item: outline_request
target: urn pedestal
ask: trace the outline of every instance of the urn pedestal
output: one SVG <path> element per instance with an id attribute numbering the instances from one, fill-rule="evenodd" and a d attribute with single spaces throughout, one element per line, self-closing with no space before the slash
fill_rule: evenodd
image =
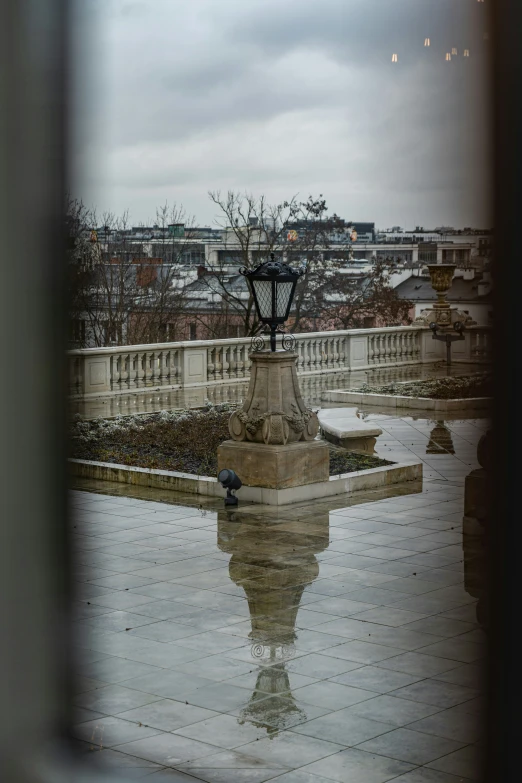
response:
<path id="1" fill-rule="evenodd" d="M 229 428 L 232 439 L 224 442 L 218 449 L 218 470 L 226 468 L 234 470 L 245 485 L 280 489 L 329 480 L 329 448 L 324 442 L 315 440 L 319 430 L 317 415 L 306 407 L 300 392 L 296 369 L 297 354 L 284 351 L 271 352 L 256 352 L 251 354 L 252 365 L 249 388 L 245 402 L 241 409 L 233 413 L 230 419 Z"/>
<path id="2" fill-rule="evenodd" d="M 469 314 L 455 307 L 451 307 L 446 298 L 451 286 L 456 268 L 456 264 L 431 264 L 427 266 L 429 272 L 432 287 L 436 293 L 437 300 L 433 307 L 422 310 L 413 323 L 425 326 L 435 323 L 440 330 L 453 330 L 453 324 L 457 322 L 467 326 L 477 325 Z"/>

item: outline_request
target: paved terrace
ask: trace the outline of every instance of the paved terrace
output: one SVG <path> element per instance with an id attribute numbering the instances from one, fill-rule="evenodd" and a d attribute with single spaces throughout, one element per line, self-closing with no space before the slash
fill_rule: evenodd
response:
<path id="1" fill-rule="evenodd" d="M 225 513 L 221 501 L 198 505 L 194 498 L 106 483 L 78 482 L 72 494 L 75 511 L 78 670 L 74 735 L 78 746 L 92 762 L 120 771 L 125 779 L 235 783 L 384 783 L 452 783 L 477 779 L 481 676 L 485 637 L 476 620 L 474 590 L 464 578 L 464 559 L 470 558 L 462 532 L 464 477 L 476 466 L 476 446 L 486 420 L 431 421 L 371 413 L 368 417 L 384 429 L 377 448 L 380 456 L 418 456 L 426 463 L 423 486 L 407 485 L 354 498 L 280 508 L 240 505 L 236 512 Z"/>

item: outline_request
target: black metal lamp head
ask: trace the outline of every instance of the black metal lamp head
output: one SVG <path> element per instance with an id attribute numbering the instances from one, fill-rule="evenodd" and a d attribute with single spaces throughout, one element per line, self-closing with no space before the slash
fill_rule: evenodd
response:
<path id="1" fill-rule="evenodd" d="M 225 499 L 225 505 L 238 505 L 238 499 L 232 492 L 241 488 L 242 484 L 241 480 L 233 470 L 229 469 L 222 469 L 217 476 L 218 480 L 227 491 L 227 495 Z"/>
<path id="2" fill-rule="evenodd" d="M 298 279 L 305 271 L 301 269 L 296 269 L 281 261 L 276 261 L 273 252 L 269 260 L 261 264 L 252 270 L 241 268 L 240 273 L 246 277 L 255 305 L 259 320 L 270 327 L 270 343 L 272 352 L 276 350 L 276 328 L 288 319 Z"/>

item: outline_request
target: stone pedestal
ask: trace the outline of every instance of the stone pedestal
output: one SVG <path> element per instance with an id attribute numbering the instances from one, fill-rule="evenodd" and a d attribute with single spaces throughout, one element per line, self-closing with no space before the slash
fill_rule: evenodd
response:
<path id="1" fill-rule="evenodd" d="M 297 354 L 283 350 L 274 352 L 253 352 L 250 356 L 252 362 L 248 392 L 242 408 L 232 414 L 229 424 L 229 430 L 233 440 L 282 445 L 300 441 L 311 441 L 316 437 L 319 427 L 317 415 L 306 407 L 302 398 L 298 381 L 296 367 Z"/>
<path id="2" fill-rule="evenodd" d="M 319 427 L 317 415 L 306 407 L 300 392 L 296 369 L 297 354 L 285 351 L 271 352 L 255 352 L 251 354 L 252 367 L 248 392 L 243 407 L 232 414 L 229 423 L 229 430 L 233 440 L 224 442 L 218 449 L 218 470 L 226 468 L 234 470 L 246 486 L 283 489 L 329 480 L 329 449 L 325 443 L 315 440 Z"/>
<path id="3" fill-rule="evenodd" d="M 451 330 L 456 322 L 460 322 L 465 326 L 472 326 L 477 324 L 467 313 L 449 305 L 446 296 L 451 287 L 456 265 L 450 264 L 437 263 L 428 266 L 432 286 L 436 293 L 437 300 L 433 307 L 423 310 L 414 321 L 414 325 L 429 326 L 430 323 L 435 323 L 440 330 Z"/>
<path id="4" fill-rule="evenodd" d="M 245 485 L 250 486 L 281 489 L 319 482 L 329 481 L 329 448 L 323 441 L 299 442 L 285 445 L 252 443 L 247 441 L 240 442 L 229 440 L 218 446 L 218 471 L 225 468 L 233 470 Z"/>

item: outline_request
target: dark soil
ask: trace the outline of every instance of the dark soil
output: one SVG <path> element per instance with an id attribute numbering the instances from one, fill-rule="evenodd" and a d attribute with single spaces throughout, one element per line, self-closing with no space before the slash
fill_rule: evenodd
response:
<path id="1" fill-rule="evenodd" d="M 470 376 L 449 377 L 407 382 L 394 382 L 383 385 L 373 385 L 365 384 L 359 388 L 350 390 L 356 392 L 407 396 L 409 397 L 437 399 L 466 399 L 478 397 L 492 397 L 492 376 L 489 372 Z"/>
<path id="2" fill-rule="evenodd" d="M 220 405 L 201 410 L 180 412 L 163 412 L 156 414 L 84 421 L 78 415 L 72 422 L 70 434 L 70 456 L 74 458 L 155 469 L 184 472 L 199 475 L 215 476 L 217 472 L 217 448 L 225 440 L 229 439 L 228 422 L 233 406 Z M 393 464 L 376 457 L 349 452 L 341 449 L 330 448 L 330 476 Z"/>

